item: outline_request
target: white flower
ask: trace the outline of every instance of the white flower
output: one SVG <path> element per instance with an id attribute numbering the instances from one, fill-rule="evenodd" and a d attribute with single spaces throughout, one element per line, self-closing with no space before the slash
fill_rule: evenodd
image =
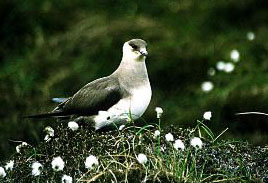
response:
<path id="1" fill-rule="evenodd" d="M 6 175 L 5 169 L 2 167 L 0 167 L 0 177 L 3 177 L 3 179 Z"/>
<path id="2" fill-rule="evenodd" d="M 238 50 L 235 49 L 231 51 L 230 54 L 231 59 L 235 62 L 238 62 L 239 60 L 240 55 L 238 51 Z"/>
<path id="3" fill-rule="evenodd" d="M 54 135 L 54 131 L 52 127 L 48 126 L 43 130 L 47 133 L 45 134 L 47 134 L 51 136 L 52 138 Z"/>
<path id="4" fill-rule="evenodd" d="M 79 126 L 75 121 L 71 121 L 68 123 L 68 127 L 73 131 L 76 131 L 79 127 Z"/>
<path id="5" fill-rule="evenodd" d="M 8 162 L 5 167 L 6 170 L 12 170 L 14 166 L 14 160 L 12 160 Z"/>
<path id="6" fill-rule="evenodd" d="M 157 117 L 158 119 L 161 118 L 162 112 L 163 114 L 163 109 L 160 107 L 156 107 L 155 110 L 157 114 Z"/>
<path id="7" fill-rule="evenodd" d="M 22 142 L 20 145 L 16 146 L 16 152 L 19 153 L 20 153 L 21 148 L 26 146 L 29 145 L 25 142 Z"/>
<path id="8" fill-rule="evenodd" d="M 51 163 L 52 167 L 54 171 L 62 171 L 64 167 L 64 163 L 65 164 L 61 157 L 58 156 L 58 157 L 53 158 L 52 162 Z"/>
<path id="9" fill-rule="evenodd" d="M 180 149 L 183 150 L 185 149 L 185 147 L 183 143 L 180 139 L 177 139 L 173 145 L 176 150 Z"/>
<path id="10" fill-rule="evenodd" d="M 62 183 L 72 183 L 72 177 L 67 175 L 63 175 L 62 179 Z"/>
<path id="11" fill-rule="evenodd" d="M 200 148 L 202 148 L 202 144 L 203 144 L 200 138 L 196 137 L 195 137 L 191 140 L 190 144 L 194 147 L 198 147 L 197 146 Z"/>
<path id="12" fill-rule="evenodd" d="M 213 69 L 212 67 L 208 69 L 208 75 L 213 76 L 214 76 L 216 72 L 214 68 Z"/>
<path id="13" fill-rule="evenodd" d="M 210 111 L 208 111 L 203 114 L 203 118 L 206 120 L 210 120 L 212 116 L 212 112 Z"/>
<path id="14" fill-rule="evenodd" d="M 44 137 L 45 142 L 48 142 L 52 139 L 50 138 L 54 136 L 54 131 L 52 127 L 48 126 L 43 130 L 47 133 L 46 134 L 45 139 Z"/>
<path id="15" fill-rule="evenodd" d="M 170 133 L 166 134 L 165 137 L 166 141 L 174 141 L 174 138 L 172 134 Z"/>
<path id="16" fill-rule="evenodd" d="M 218 63 L 217 61 L 216 68 L 220 71 L 224 70 L 225 66 L 225 62 L 221 61 L 219 61 Z"/>
<path id="17" fill-rule="evenodd" d="M 119 127 L 119 131 L 123 130 L 125 126 L 126 125 L 122 125 Z"/>
<path id="18" fill-rule="evenodd" d="M 206 82 L 203 82 L 201 86 L 202 90 L 202 91 L 207 92 L 211 91 L 214 87 L 213 83 L 209 81 L 204 81 Z"/>
<path id="19" fill-rule="evenodd" d="M 93 164 L 94 165 L 98 166 L 99 164 L 98 160 L 95 156 L 91 155 L 87 157 L 85 163 L 85 167 L 89 169 L 92 169 L 93 168 Z"/>
<path id="20" fill-rule="evenodd" d="M 235 67 L 233 63 L 229 62 L 230 63 L 226 63 L 225 66 L 224 71 L 228 73 L 229 73 L 233 71 Z"/>
<path id="21" fill-rule="evenodd" d="M 32 175 L 35 176 L 39 176 L 41 173 L 41 168 L 43 167 L 42 164 L 41 164 L 38 162 L 34 162 L 31 167 L 32 167 Z"/>
<path id="22" fill-rule="evenodd" d="M 247 39 L 251 41 L 255 39 L 255 34 L 252 32 L 248 32 L 247 35 Z"/>
<path id="23" fill-rule="evenodd" d="M 140 153 L 137 158 L 138 162 L 141 164 L 146 164 L 146 163 L 148 160 L 145 154 Z"/>
<path id="24" fill-rule="evenodd" d="M 154 138 L 158 137 L 160 135 L 160 131 L 158 130 L 157 129 L 154 133 Z"/>

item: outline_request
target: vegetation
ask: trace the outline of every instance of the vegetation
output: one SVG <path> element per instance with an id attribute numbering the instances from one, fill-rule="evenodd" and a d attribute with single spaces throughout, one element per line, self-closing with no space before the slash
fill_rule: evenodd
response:
<path id="1" fill-rule="evenodd" d="M 36 147 L 29 145 L 20 148 L 20 152 L 13 155 L 9 160 L 14 160 L 14 165 L 13 169 L 6 172 L 6 177 L 1 180 L 5 182 L 60 182 L 64 175 L 70 176 L 74 182 L 186 182 L 267 182 L 267 157 L 268 153 L 267 148 L 254 147 L 245 142 L 220 140 L 222 134 L 215 136 L 203 121 L 197 121 L 196 127 L 186 129 L 174 127 L 164 130 L 158 125 L 152 125 L 148 124 L 142 127 L 133 126 L 133 122 L 116 130 L 107 132 L 96 132 L 86 124 L 80 124 L 78 129 L 72 130 L 63 122 L 56 128 L 53 135 L 50 140 L 41 143 Z M 55 157 L 60 157 L 64 162 L 64 167 L 59 168 L 61 165 L 57 168 L 53 167 L 52 162 Z M 35 175 L 32 167 L 35 162 L 41 163 L 40 174 Z M 92 163 L 86 162 L 86 158 L 90 155 L 95 156 L 98 160 L 91 159 Z M 183 144 L 174 145 L 179 138 Z M 159 130 L 160 134 L 154 132 Z"/>
<path id="2" fill-rule="evenodd" d="M 194 127 L 193 121 L 205 111 L 211 110 L 214 115 L 212 130 L 219 134 L 221 129 L 230 128 L 225 134 L 225 139 L 244 139 L 255 144 L 263 144 L 267 142 L 267 117 L 254 115 L 242 116 L 235 116 L 236 112 L 254 111 L 268 112 L 267 81 L 268 62 L 267 58 L 268 28 L 267 2 L 263 0 L 228 1 L 224 0 L 213 1 L 209 0 L 198 1 L 194 0 L 155 0 L 126 2 L 125 0 L 107 1 L 101 0 L 97 3 L 91 0 L 63 1 L 45 1 L 17 0 L 17 1 L 0 1 L 0 89 L 1 93 L 0 102 L 0 114 L 1 118 L 0 129 L 0 159 L 7 159 L 13 152 L 16 145 L 15 141 L 25 141 L 35 146 L 41 141 L 40 135 L 45 126 L 59 126 L 52 120 L 37 121 L 21 119 L 23 116 L 52 110 L 55 105 L 48 101 L 54 97 L 67 97 L 71 95 L 88 82 L 111 73 L 120 64 L 122 44 L 126 41 L 133 38 L 142 38 L 148 42 L 150 57 L 146 60 L 153 92 L 153 97 L 149 108 L 144 117 L 149 122 L 154 120 L 154 107 L 161 104 L 165 111 L 163 128 L 167 128 L 172 124 L 179 127 Z M 235 65 L 232 72 L 219 71 L 216 67 L 220 60 Z M 204 81 L 212 81 L 214 88 L 208 92 L 202 91 L 201 86 Z M 230 59 L 231 50 L 237 50 L 240 55 L 238 63 Z M 254 39 L 247 38 L 248 33 L 253 33 Z M 207 74 L 211 69 L 217 72 L 213 75 Z"/>

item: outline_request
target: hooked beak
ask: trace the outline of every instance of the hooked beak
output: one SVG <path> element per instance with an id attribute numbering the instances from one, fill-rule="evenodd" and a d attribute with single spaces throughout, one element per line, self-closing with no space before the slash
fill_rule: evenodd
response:
<path id="1" fill-rule="evenodd" d="M 148 53 L 146 49 L 142 49 L 139 51 L 141 55 L 146 57 L 147 55 L 148 57 Z"/>

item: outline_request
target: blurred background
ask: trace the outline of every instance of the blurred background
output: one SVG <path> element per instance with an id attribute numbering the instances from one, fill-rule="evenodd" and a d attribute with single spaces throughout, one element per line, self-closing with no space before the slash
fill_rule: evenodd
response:
<path id="1" fill-rule="evenodd" d="M 139 1 L 113 0 L 108 1 L 102 0 L 97 1 L 87 0 L 63 0 L 53 1 L 11 0 L 9 1 L 0 1 L 0 147 L 0 158 L 3 159 L 15 152 L 16 142 L 21 140 L 34 145 L 43 139 L 42 130 L 48 125 L 55 126 L 54 120 L 37 120 L 21 119 L 22 116 L 50 111 L 57 105 L 51 102 L 52 97 L 66 97 L 70 96 L 87 83 L 97 78 L 111 74 L 118 67 L 122 54 L 122 46 L 125 41 L 134 38 L 140 38 L 147 41 L 149 54 L 147 65 L 153 93 L 152 101 L 146 113 L 143 117 L 148 123 L 156 123 L 155 107 L 159 106 L 163 108 L 162 126 L 166 127 L 172 124 L 182 127 L 196 126 L 196 119 L 202 119 L 204 111 L 212 111 L 212 120 L 205 123 L 217 134 L 228 127 L 228 131 L 224 134 L 224 138 L 244 139 L 254 144 L 262 144 L 267 143 L 268 116 L 254 115 L 235 116 L 237 112 L 253 111 L 268 112 L 268 3 L 264 0 L 220 0 L 216 1 L 208 0 L 197 1 L 193 0 L 157 0 Z"/>

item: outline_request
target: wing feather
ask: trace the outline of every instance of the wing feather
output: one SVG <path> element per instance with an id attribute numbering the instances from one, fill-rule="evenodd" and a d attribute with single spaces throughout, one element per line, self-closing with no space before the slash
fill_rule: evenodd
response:
<path id="1" fill-rule="evenodd" d="M 66 114 L 89 115 L 93 115 L 98 113 L 98 111 L 103 110 L 103 111 L 107 110 L 112 106 L 118 102 L 123 96 L 123 94 L 119 84 L 118 79 L 110 76 L 111 77 L 106 77 L 98 79 L 86 85 L 66 101 L 58 106 L 53 112 L 60 111 Z"/>

